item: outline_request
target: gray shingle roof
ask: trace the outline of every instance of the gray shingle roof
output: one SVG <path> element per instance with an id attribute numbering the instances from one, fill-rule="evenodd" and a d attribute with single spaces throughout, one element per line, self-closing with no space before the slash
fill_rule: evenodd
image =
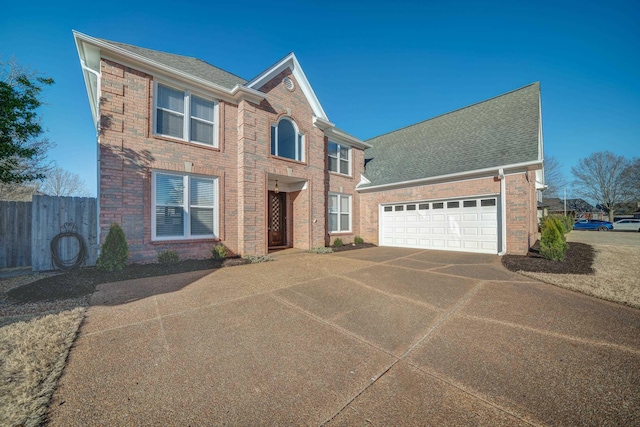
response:
<path id="1" fill-rule="evenodd" d="M 227 89 L 231 89 L 237 85 L 244 85 L 247 81 L 231 73 L 211 65 L 204 61 L 197 58 L 167 53 L 112 41 L 100 39 L 102 41 L 123 49 L 172 68 L 219 85 Z"/>
<path id="2" fill-rule="evenodd" d="M 380 185 L 471 171 L 537 160 L 540 119 L 540 83 L 533 83 L 524 87 L 502 95 L 368 140 L 373 147 L 365 151 L 367 162 L 365 175 L 372 183 L 365 186 Z"/>
<path id="3" fill-rule="evenodd" d="M 575 199 L 566 199 L 566 207 L 568 211 L 575 211 L 580 213 L 585 212 L 594 212 L 598 210 L 593 206 L 591 204 L 580 198 Z M 562 212 L 564 209 L 564 199 L 558 198 L 543 198 L 543 204 L 547 206 L 549 211 L 556 212 Z"/>

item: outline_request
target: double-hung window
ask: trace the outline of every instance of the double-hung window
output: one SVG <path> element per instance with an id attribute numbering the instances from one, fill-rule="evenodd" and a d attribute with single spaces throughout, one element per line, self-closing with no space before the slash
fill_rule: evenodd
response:
<path id="1" fill-rule="evenodd" d="M 271 154 L 275 156 L 287 158 L 302 162 L 305 160 L 304 145 L 304 136 L 298 131 L 297 127 L 293 121 L 287 118 L 283 118 L 276 124 L 272 125 L 271 130 Z"/>
<path id="2" fill-rule="evenodd" d="M 350 147 L 331 142 L 328 142 L 328 155 L 329 171 L 347 175 L 350 175 L 350 159 L 351 151 Z"/>
<path id="3" fill-rule="evenodd" d="M 178 90 L 161 84 L 157 84 L 156 98 L 155 133 L 159 135 L 167 136 L 213 147 L 217 147 L 216 128 L 216 116 L 217 102 L 194 95 L 188 91 Z"/>
<path id="4" fill-rule="evenodd" d="M 152 227 L 154 240 L 170 240 L 206 238 L 213 238 L 217 236 L 217 178 L 169 172 L 154 171 L 153 176 L 153 208 Z"/>
<path id="5" fill-rule="evenodd" d="M 333 233 L 338 232 L 351 232 L 351 204 L 352 196 L 338 193 L 329 193 L 329 205 L 328 209 L 329 221 L 329 232 Z"/>

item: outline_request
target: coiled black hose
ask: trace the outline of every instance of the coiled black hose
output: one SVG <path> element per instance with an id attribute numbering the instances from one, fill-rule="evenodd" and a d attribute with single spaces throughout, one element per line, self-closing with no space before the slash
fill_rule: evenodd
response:
<path id="1" fill-rule="evenodd" d="M 88 257 L 86 246 L 82 237 L 77 232 L 61 232 L 53 238 L 50 244 L 50 248 L 53 264 L 61 270 L 65 271 L 74 269 L 80 267 Z M 73 257 L 69 259 L 61 259 L 59 252 L 58 242 L 62 239 L 67 237 L 73 237 L 78 241 L 79 249 L 77 254 Z"/>

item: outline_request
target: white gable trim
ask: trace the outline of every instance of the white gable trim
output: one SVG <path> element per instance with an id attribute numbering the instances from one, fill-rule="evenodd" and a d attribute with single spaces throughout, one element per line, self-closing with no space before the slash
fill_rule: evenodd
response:
<path id="1" fill-rule="evenodd" d="M 318 117 L 328 121 L 328 118 L 305 74 L 294 53 L 292 52 L 274 65 L 263 72 L 245 85 L 248 88 L 258 90 L 280 73 L 287 68 L 289 68 L 307 99 L 316 117 Z"/>
<path id="2" fill-rule="evenodd" d="M 98 53 L 100 57 L 111 60 L 147 73 L 156 76 L 178 81 L 202 91 L 213 94 L 216 98 L 236 104 L 245 99 L 251 102 L 258 103 L 265 98 L 265 94 L 238 84 L 230 90 L 207 80 L 194 76 L 157 62 L 109 43 L 72 30 L 75 39 L 81 61 L 85 61 L 85 53 L 89 48 Z"/>

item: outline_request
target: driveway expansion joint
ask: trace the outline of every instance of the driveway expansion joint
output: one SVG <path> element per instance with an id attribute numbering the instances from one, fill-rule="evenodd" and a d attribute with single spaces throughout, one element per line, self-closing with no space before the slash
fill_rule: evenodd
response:
<path id="1" fill-rule="evenodd" d="M 354 396 L 341 408 L 334 414 L 320 425 L 326 425 L 334 419 L 355 401 L 360 396 L 377 382 L 391 370 L 395 366 L 401 361 L 404 361 L 415 348 L 421 344 L 451 316 L 459 310 L 471 297 L 477 293 L 485 281 L 481 281 L 475 285 L 472 289 L 465 293 L 456 304 L 451 309 L 438 319 L 434 325 L 429 329 L 423 337 L 416 342 L 404 353 L 398 358 L 392 362 L 390 366 L 383 370 L 380 374 L 373 377 L 373 381 L 366 386 Z"/>

